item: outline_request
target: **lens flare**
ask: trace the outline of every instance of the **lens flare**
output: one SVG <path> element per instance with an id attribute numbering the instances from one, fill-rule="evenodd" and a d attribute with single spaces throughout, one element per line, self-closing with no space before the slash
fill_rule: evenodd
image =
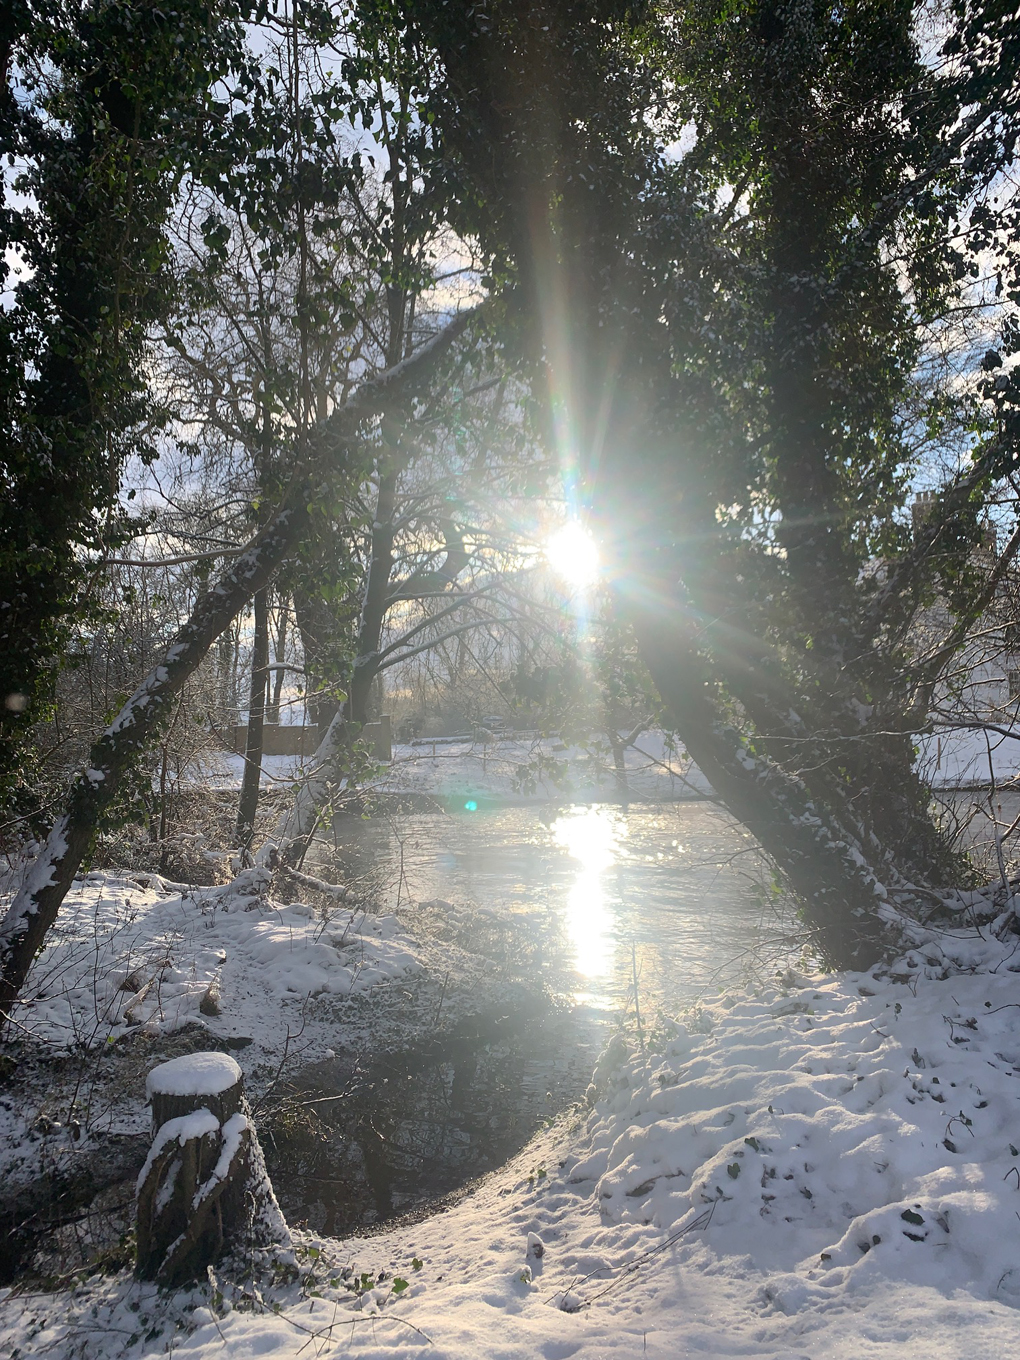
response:
<path id="1" fill-rule="evenodd" d="M 555 572 L 569 585 L 576 589 L 584 589 L 596 580 L 599 570 L 599 557 L 596 543 L 589 531 L 577 519 L 571 519 L 551 535 L 547 541 L 544 550 L 546 559 Z"/>

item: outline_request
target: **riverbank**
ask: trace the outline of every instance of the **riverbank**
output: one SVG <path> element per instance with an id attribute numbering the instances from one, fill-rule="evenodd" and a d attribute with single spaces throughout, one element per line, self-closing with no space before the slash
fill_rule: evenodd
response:
<path id="1" fill-rule="evenodd" d="M 0 1256 L 0 1283 L 31 1245 L 19 1268 L 44 1276 L 63 1255 L 83 1267 L 127 1226 L 89 1209 L 97 1191 L 131 1200 L 130 1178 L 146 1153 L 145 1073 L 156 1061 L 198 1048 L 219 1047 L 236 1054 L 270 1136 L 269 1159 L 285 1211 L 322 1232 L 352 1231 L 443 1196 L 515 1154 L 541 1123 L 584 1094 L 597 1052 L 620 1024 L 636 1026 L 635 981 L 645 1026 L 744 976 L 751 961 L 765 974 L 787 955 L 781 906 L 755 891 L 755 849 L 741 829 L 712 805 L 684 803 L 654 808 L 514 808 L 456 815 L 342 820 L 309 876 L 249 869 L 222 887 L 186 887 L 147 872 L 93 872 L 79 879 L 30 975 L 17 1016 L 9 1119 L 0 1118 L 1 1211 L 9 1246 Z M 56 1223 L 84 1215 L 88 1221 L 81 1243 Z"/>
<path id="2" fill-rule="evenodd" d="M 133 1180 L 149 1146 L 144 1077 L 155 1063 L 193 1051 L 216 1048 L 236 1056 L 270 1142 L 268 1160 L 281 1174 L 281 1198 L 289 1212 L 323 1224 L 372 1222 L 377 1215 L 357 1127 L 338 1125 L 333 1111 L 364 1108 L 368 1118 L 382 1114 L 375 1086 L 388 1080 L 379 1065 L 398 1061 L 417 1045 L 417 1073 L 442 1062 L 446 1045 L 489 1026 L 498 1045 L 513 1016 L 556 1019 L 546 979 L 525 977 L 531 950 L 526 939 L 515 940 L 515 967 L 506 966 L 507 934 L 494 912 L 479 921 L 471 910 L 445 902 L 405 902 L 398 915 L 339 900 L 343 893 L 310 879 L 299 901 L 280 902 L 268 871 L 251 868 L 220 888 L 188 888 L 147 873 L 91 873 L 77 882 L 28 979 L 0 1075 L 0 1219 L 3 1223 L 0 1281 L 13 1270 L 37 1279 L 65 1269 L 84 1268 L 111 1249 L 131 1219 L 114 1209 L 131 1204 Z M 346 1165 L 336 1194 L 337 1168 L 315 1166 L 330 1151 Z M 533 1110 L 524 1137 L 556 1107 Z"/>
<path id="3" fill-rule="evenodd" d="M 392 747 L 392 760 L 370 784 L 373 791 L 385 797 L 430 798 L 440 807 L 480 798 L 511 806 L 563 801 L 618 802 L 622 798 L 650 802 L 712 798 L 711 786 L 689 757 L 660 730 L 651 729 L 641 734 L 623 753 L 623 771 L 617 771 L 607 737 L 583 745 L 569 744 L 554 735 L 490 734 L 482 738 L 424 740 Z M 1000 787 L 1020 778 L 1020 732 L 1014 734 L 1007 725 L 1000 730 L 948 726 L 917 738 L 918 766 L 934 790 L 983 790 Z M 196 757 L 186 780 L 200 787 L 239 788 L 244 757 L 228 752 L 207 751 Z M 262 786 L 284 788 L 295 782 L 313 761 L 293 756 L 267 756 L 262 769 Z"/>
<path id="4" fill-rule="evenodd" d="M 705 823 L 723 816 L 708 804 L 679 803 L 661 811 L 590 808 L 500 811 L 476 860 L 458 837 L 487 825 L 484 815 L 365 823 L 364 861 L 388 867 L 389 895 L 360 902 L 342 845 L 339 889 L 309 876 L 288 886 L 253 868 L 223 887 L 190 888 L 145 872 L 83 875 L 32 973 L 0 1096 L 0 1158 L 10 1262 L 20 1253 L 35 1273 L 2 1300 L 1 1336 L 20 1357 L 181 1355 L 341 1354 L 603 1360 L 609 1355 L 801 1357 L 1003 1356 L 1020 1347 L 1020 1013 L 1015 995 L 1020 949 L 977 930 L 917 934 L 916 949 L 890 969 L 831 978 L 759 967 L 754 986 L 705 990 L 712 973 L 706 944 L 731 928 L 710 916 L 656 962 L 650 950 L 696 904 L 739 917 L 725 875 L 752 890 L 745 848 Z M 204 1048 L 228 1049 L 241 1062 L 281 1198 L 299 1234 L 294 1255 L 217 1274 L 215 1283 L 163 1299 L 129 1278 L 132 1182 L 149 1144 L 144 1075 L 159 1060 Z M 705 978 L 687 998 L 661 990 L 655 974 L 695 975 L 702 954 Z M 632 965 L 641 979 L 643 1020 L 611 999 L 623 1000 Z M 446 1194 L 440 1213 L 422 1215 L 423 1201 Z M 599 1048 L 622 1019 L 623 1030 L 596 1064 Z M 746 948 L 754 913 L 734 929 Z M 371 1236 L 350 1236 L 349 1224 L 377 1225 Z"/>
<path id="5" fill-rule="evenodd" d="M 827 977 L 786 974 L 780 985 L 716 999 L 648 1037 L 644 1053 L 634 1039 L 615 1040 L 598 1064 L 588 1096 L 447 1212 L 363 1238 L 338 1241 L 302 1235 L 290 1260 L 241 1279 L 224 1272 L 200 1289 L 163 1298 L 122 1273 L 82 1280 L 54 1293 L 5 1298 L 3 1329 L 12 1354 L 109 1358 L 172 1352 L 176 1357 L 340 1355 L 506 1360 L 632 1356 L 860 1360 L 912 1356 L 998 1360 L 1020 1346 L 1020 1149 L 1017 1144 L 1020 1043 L 1016 946 L 965 931 L 954 936 L 926 934 L 894 968 Z"/>
<path id="6" fill-rule="evenodd" d="M 430 798 L 443 807 L 480 799 L 505 805 L 533 805 L 560 802 L 618 802 L 623 797 L 645 803 L 712 797 L 710 786 L 684 752 L 676 748 L 662 731 L 649 730 L 624 751 L 622 772 L 617 772 L 607 737 L 583 745 L 569 744 L 554 735 L 487 734 L 484 739 L 420 741 L 414 744 L 393 744 L 391 761 L 369 785 L 372 792 L 384 798 Z M 244 758 L 227 752 L 207 752 L 196 758 L 189 771 L 189 780 L 203 787 L 239 788 Z M 312 761 L 288 756 L 271 756 L 264 761 L 262 784 L 280 786 L 294 782 Z"/>

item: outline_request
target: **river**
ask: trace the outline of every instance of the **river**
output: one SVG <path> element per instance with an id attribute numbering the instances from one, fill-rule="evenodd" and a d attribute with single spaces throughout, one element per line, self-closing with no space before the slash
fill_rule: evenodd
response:
<path id="1" fill-rule="evenodd" d="M 379 910 L 435 924 L 454 945 L 487 954 L 492 970 L 465 985 L 451 944 L 450 977 L 424 990 L 384 989 L 367 1004 L 373 1033 L 390 1033 L 397 1013 L 406 1038 L 345 1051 L 301 1073 L 288 1094 L 303 1114 L 270 1165 L 287 1217 L 329 1233 L 344 1233 L 427 1207 L 516 1154 L 544 1122 L 584 1095 L 599 1051 L 621 1026 L 635 1044 L 665 1018 L 697 1006 L 698 999 L 753 974 L 768 976 L 790 961 L 790 909 L 772 889 L 753 839 L 717 807 L 705 801 L 648 806 L 462 807 L 448 814 L 424 813 L 361 820 L 342 817 L 315 849 L 319 864 Z"/>
<path id="2" fill-rule="evenodd" d="M 344 882 L 357 882 L 380 911 L 438 899 L 516 921 L 523 937 L 539 933 L 545 942 L 541 966 L 579 1001 L 611 1013 L 632 1005 L 636 970 L 638 996 L 649 1009 L 675 1013 L 705 994 L 767 964 L 790 920 L 785 904 L 773 891 L 753 838 L 723 811 L 707 801 L 661 805 L 585 805 L 504 807 L 337 822 L 329 851 Z"/>

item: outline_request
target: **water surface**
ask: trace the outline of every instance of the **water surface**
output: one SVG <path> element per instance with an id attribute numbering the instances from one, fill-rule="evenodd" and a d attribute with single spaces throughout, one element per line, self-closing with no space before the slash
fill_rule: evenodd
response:
<path id="1" fill-rule="evenodd" d="M 693 1003 L 705 992 L 733 982 L 755 964 L 768 968 L 768 951 L 775 949 L 789 910 L 774 894 L 753 838 L 714 804 L 690 802 L 663 806 L 568 805 L 560 808 L 513 807 L 337 822 L 331 844 L 319 850 L 335 861 L 334 872 L 358 882 L 381 910 L 438 899 L 517 921 L 522 944 L 541 938 L 543 967 L 578 1000 L 610 1011 L 631 999 L 636 965 L 639 992 L 651 1007 L 674 1011 Z"/>
<path id="2" fill-rule="evenodd" d="M 366 820 L 342 818 L 314 850 L 322 872 L 350 884 L 379 911 L 399 910 L 435 936 L 493 965 L 480 981 L 465 983 L 454 962 L 437 998 L 435 975 L 418 984 L 422 990 L 384 989 L 372 1004 L 377 1033 L 387 1030 L 394 1006 L 406 1016 L 404 1045 L 366 1053 L 345 1052 L 301 1074 L 291 1091 L 298 1109 L 315 1111 L 315 1119 L 271 1160 L 272 1175 L 289 1219 L 340 1234 L 428 1205 L 502 1163 L 524 1146 L 545 1120 L 584 1095 L 598 1053 L 621 1024 L 637 1043 L 661 1015 L 674 1015 L 756 968 L 760 976 L 787 962 L 788 909 L 772 893 L 753 839 L 713 804 L 687 803 L 664 806 L 463 807 L 448 814 L 422 813 Z"/>

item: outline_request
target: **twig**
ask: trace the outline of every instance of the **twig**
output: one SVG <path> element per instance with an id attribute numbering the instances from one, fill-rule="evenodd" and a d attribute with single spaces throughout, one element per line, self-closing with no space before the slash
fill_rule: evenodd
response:
<path id="1" fill-rule="evenodd" d="M 438 1024 L 442 1008 L 444 1001 L 450 974 L 448 970 L 445 975 L 441 994 L 437 1008 L 435 1017 L 434 1024 Z"/>
<path id="2" fill-rule="evenodd" d="M 638 977 L 636 963 L 636 944 L 632 940 L 632 968 L 634 999 L 636 1022 L 641 1051 L 645 1052 L 645 1044 L 639 1003 L 638 982 Z"/>
<path id="3" fill-rule="evenodd" d="M 654 1256 L 670 1247 L 691 1231 L 708 1229 L 718 1200 L 713 1200 L 709 1207 L 666 1239 L 642 1254 L 623 1268 L 617 1277 L 609 1282 L 604 1288 L 582 1303 L 582 1307 L 587 1308 L 611 1290 L 623 1279 L 637 1271 L 641 1266 L 648 1263 Z"/>

